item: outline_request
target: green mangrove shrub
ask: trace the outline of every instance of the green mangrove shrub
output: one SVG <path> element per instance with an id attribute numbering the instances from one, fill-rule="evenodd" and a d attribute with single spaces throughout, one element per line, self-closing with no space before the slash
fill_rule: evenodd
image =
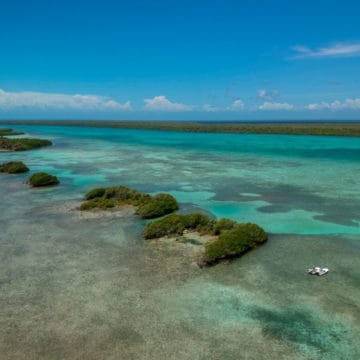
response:
<path id="1" fill-rule="evenodd" d="M 175 214 L 171 214 L 161 219 L 151 222 L 147 224 L 144 230 L 144 235 L 145 239 L 150 239 L 173 235 L 182 235 L 185 229 L 186 229 L 184 220 L 183 215 Z"/>
<path id="2" fill-rule="evenodd" d="M 4 163 L 0 165 L 0 172 L 11 174 L 16 174 L 25 173 L 29 171 L 29 169 L 23 162 L 17 161 L 14 161 L 10 162 Z"/>
<path id="3" fill-rule="evenodd" d="M 227 218 L 221 218 L 215 223 L 213 231 L 214 233 L 214 235 L 218 235 L 225 230 L 230 230 L 234 228 L 237 223 L 236 221 L 231 220 Z"/>
<path id="4" fill-rule="evenodd" d="M 205 264 L 212 264 L 217 262 L 222 259 L 234 257 L 238 256 L 263 243 L 268 239 L 267 235 L 263 229 L 256 224 L 248 223 L 236 224 L 231 230 L 223 230 L 220 234 L 218 238 L 209 242 L 205 245 L 204 260 Z"/>
<path id="5" fill-rule="evenodd" d="M 82 204 L 81 203 L 80 210 L 90 210 L 96 208 L 104 210 L 108 209 L 113 208 L 116 206 L 115 201 L 111 199 L 101 198 L 94 198 Z"/>
<path id="6" fill-rule="evenodd" d="M 205 215 L 200 213 L 185 214 L 187 215 L 173 214 L 169 215 L 161 219 L 151 222 L 147 224 L 144 230 L 144 237 L 147 239 L 152 239 L 161 237 L 165 236 L 178 235 L 182 235 L 185 230 L 189 230 L 203 232 L 210 232 L 211 234 L 215 222 Z"/>
<path id="7" fill-rule="evenodd" d="M 196 213 L 185 214 L 187 215 L 182 215 L 185 226 L 185 229 L 188 230 L 197 231 L 203 234 L 207 234 L 207 233 L 211 234 L 216 223 L 216 220 L 211 219 L 206 215 L 203 214 L 199 212 L 194 212 Z"/>
<path id="8" fill-rule="evenodd" d="M 106 189 L 104 188 L 96 188 L 90 191 L 85 195 L 85 199 L 88 200 L 90 200 L 101 197 L 105 194 Z"/>
<path id="9" fill-rule="evenodd" d="M 143 218 L 147 219 L 160 217 L 178 210 L 178 204 L 175 198 L 169 194 L 165 194 L 161 193 L 152 197 L 141 202 L 140 203 L 136 212 L 139 215 Z"/>
<path id="10" fill-rule="evenodd" d="M 29 184 L 33 187 L 38 187 L 51 186 L 58 185 L 59 181 L 57 177 L 43 172 L 39 172 L 32 175 L 29 179 Z"/>

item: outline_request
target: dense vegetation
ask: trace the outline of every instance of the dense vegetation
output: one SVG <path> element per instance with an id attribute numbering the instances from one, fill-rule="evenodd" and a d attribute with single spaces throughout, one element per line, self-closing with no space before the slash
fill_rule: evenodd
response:
<path id="1" fill-rule="evenodd" d="M 52 142 L 48 140 L 40 139 L 27 138 L 11 139 L 0 137 L 0 150 L 11 151 L 24 151 L 52 145 Z"/>
<path id="2" fill-rule="evenodd" d="M 29 184 L 33 187 L 38 187 L 51 186 L 58 185 L 59 181 L 57 177 L 43 172 L 39 172 L 32 175 L 29 179 Z"/>
<path id="3" fill-rule="evenodd" d="M 238 256 L 265 242 L 267 239 L 267 235 L 263 229 L 256 224 L 248 223 L 237 224 L 231 229 L 222 231 L 217 239 L 209 242 L 205 245 L 204 260 L 205 264 L 212 264 L 217 262 L 222 259 Z"/>
<path id="4" fill-rule="evenodd" d="M 282 134 L 305 135 L 347 136 L 351 136 L 360 137 L 360 123 L 344 123 L 340 122 L 328 123 L 263 123 L 259 124 L 253 123 L 228 123 L 224 122 L 220 123 L 216 122 L 211 123 L 207 122 L 190 122 L 168 121 L 6 121 L 9 123 L 28 125 L 51 125 L 74 126 L 100 127 L 117 128 L 156 130 L 195 132 L 222 133 L 243 133 L 266 134 Z"/>
<path id="5" fill-rule="evenodd" d="M 137 211 L 137 214 L 143 218 L 156 218 L 173 212 L 178 209 L 178 205 L 176 199 L 172 196 L 168 194 L 159 194 L 154 196 L 149 199 L 145 198 L 145 201 L 139 204 Z"/>
<path id="6" fill-rule="evenodd" d="M 0 164 L 0 172 L 11 174 L 14 174 L 25 173 L 29 171 L 29 168 L 22 162 L 16 161 L 12 161 L 14 162 L 11 162 Z"/>
<path id="7" fill-rule="evenodd" d="M 83 203 L 80 208 L 81 210 L 100 209 L 106 209 L 124 205 L 132 205 L 137 207 L 136 213 L 143 218 L 154 218 L 166 215 L 178 209 L 178 205 L 176 199 L 172 196 L 168 194 L 159 194 L 154 196 L 131 189 L 124 186 L 118 186 L 114 187 L 93 189 L 85 195 L 86 202 Z"/>
<path id="8" fill-rule="evenodd" d="M 207 265 L 211 265 L 221 260 L 238 256 L 261 244 L 267 240 L 267 235 L 263 229 L 255 224 L 248 223 L 240 224 L 228 219 L 213 220 L 201 213 L 194 213 L 185 215 L 173 214 L 161 219 L 149 223 L 144 230 L 144 238 L 151 239 L 167 236 L 182 236 L 185 230 L 197 231 L 201 234 L 205 234 L 216 235 L 217 237 L 209 241 L 205 245 L 205 249 L 202 262 Z"/>
<path id="9" fill-rule="evenodd" d="M 0 137 L 3 136 L 21 135 L 24 133 L 21 132 L 16 132 L 9 128 L 3 128 L 1 129 L 0 127 Z"/>
<path id="10" fill-rule="evenodd" d="M 144 231 L 144 237 L 147 239 L 159 238 L 159 237 L 175 235 L 182 235 L 185 230 L 189 230 L 198 231 L 202 233 L 212 233 L 215 225 L 216 221 L 211 219 L 205 215 L 200 213 L 194 213 L 190 214 L 183 215 L 177 214 L 173 214 L 166 217 L 149 223 L 146 227 Z"/>

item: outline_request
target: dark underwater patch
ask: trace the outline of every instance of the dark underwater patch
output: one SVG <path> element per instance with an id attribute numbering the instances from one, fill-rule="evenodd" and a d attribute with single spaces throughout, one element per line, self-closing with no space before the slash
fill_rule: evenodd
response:
<path id="1" fill-rule="evenodd" d="M 338 343 L 343 342 L 347 331 L 342 325 L 323 321 L 320 317 L 315 317 L 310 311 L 295 309 L 273 310 L 257 307 L 250 312 L 250 316 L 255 320 L 259 321 L 262 325 L 264 335 L 292 343 L 301 348 L 311 348 L 317 352 L 324 353 L 331 351 L 336 348 Z"/>
<path id="2" fill-rule="evenodd" d="M 271 184 L 263 185 L 253 184 L 235 179 L 226 179 L 222 184 L 217 184 L 213 191 L 217 194 L 211 199 L 218 201 L 236 201 L 240 202 L 253 201 L 263 201 L 269 204 L 258 208 L 257 210 L 264 213 L 285 213 L 294 210 L 301 210 L 320 213 L 313 218 L 326 222 L 348 226 L 359 226 L 356 222 L 360 222 L 360 203 L 355 203 L 353 199 L 324 197 L 308 191 L 303 187 L 285 184 Z M 241 193 L 254 193 L 260 196 L 251 196 L 241 195 Z M 233 190 L 238 188 L 238 192 Z"/>

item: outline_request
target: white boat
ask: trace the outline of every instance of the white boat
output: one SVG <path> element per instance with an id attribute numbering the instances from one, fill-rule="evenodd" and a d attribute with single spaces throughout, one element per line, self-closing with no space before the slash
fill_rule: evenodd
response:
<path id="1" fill-rule="evenodd" d="M 330 271 L 329 270 L 328 268 L 314 267 L 309 269 L 308 268 L 308 273 L 312 275 L 316 275 L 321 276 L 326 274 Z"/>

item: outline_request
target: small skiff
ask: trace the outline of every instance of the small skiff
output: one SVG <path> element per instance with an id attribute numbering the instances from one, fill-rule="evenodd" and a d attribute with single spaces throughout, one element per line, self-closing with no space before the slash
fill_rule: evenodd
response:
<path id="1" fill-rule="evenodd" d="M 328 268 L 314 267 L 309 269 L 308 268 L 308 273 L 312 275 L 316 275 L 321 276 L 326 274 L 330 271 L 329 270 Z"/>

